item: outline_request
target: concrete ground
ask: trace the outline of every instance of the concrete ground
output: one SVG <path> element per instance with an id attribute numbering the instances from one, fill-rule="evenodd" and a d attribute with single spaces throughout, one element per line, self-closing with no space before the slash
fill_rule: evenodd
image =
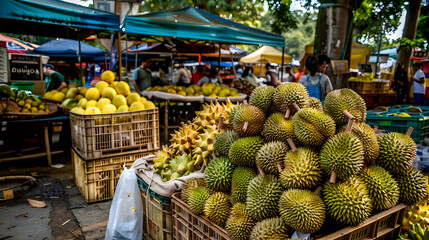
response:
<path id="1" fill-rule="evenodd" d="M 53 164 L 64 164 L 64 168 L 58 168 L 48 167 L 45 158 L 0 163 L 0 176 L 5 176 L 28 175 L 34 174 L 37 181 L 37 185 L 24 195 L 11 200 L 4 201 L 0 201 L 0 240 L 7 239 L 16 240 L 31 239 L 104 239 L 108 218 L 111 200 L 97 203 L 87 204 L 74 182 L 70 157 L 70 153 L 64 153 L 53 157 Z M 42 208 L 32 208 L 26 200 L 29 199 L 46 202 L 46 207 Z M 0 189 L 5 187 L 0 184 Z"/>

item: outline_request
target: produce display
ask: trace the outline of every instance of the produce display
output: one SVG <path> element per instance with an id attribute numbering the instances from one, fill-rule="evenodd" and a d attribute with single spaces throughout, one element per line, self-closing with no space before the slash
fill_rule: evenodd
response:
<path id="1" fill-rule="evenodd" d="M 160 86 L 148 87 L 145 91 L 159 91 L 173 94 L 177 94 L 183 96 L 200 96 L 202 95 L 210 97 L 239 97 L 238 90 L 233 88 L 229 88 L 222 84 L 216 85 L 217 84 L 207 82 L 200 86 L 196 85 L 191 85 L 187 87 L 183 86 L 170 85 Z"/>
<path id="2" fill-rule="evenodd" d="M 44 102 L 33 94 L 27 94 L 26 91 L 14 89 L 5 84 L 0 84 L 0 100 L 3 100 L 0 105 L 0 115 L 6 112 L 11 113 L 15 112 L 28 113 L 38 114 L 39 113 L 47 113 L 51 111 L 50 109 L 46 107 Z"/>
<path id="3" fill-rule="evenodd" d="M 335 90 L 328 94 L 323 105 L 317 100 L 310 98 L 305 87 L 297 83 L 286 83 L 275 89 L 271 87 L 257 87 L 251 95 L 249 104 L 206 104 L 203 111 L 199 112 L 193 122 L 186 123 L 170 138 L 171 145 L 163 149 L 154 161 L 155 170 L 166 181 L 188 174 L 204 166 L 205 178 L 189 178 L 181 191 L 182 199 L 194 213 L 204 215 L 214 223 L 226 229 L 233 239 L 289 239 L 295 231 L 320 236 L 332 233 L 327 225 L 334 223 L 337 227 L 356 226 L 378 212 L 391 208 L 400 202 L 410 205 L 418 203 L 427 196 L 427 185 L 422 174 L 411 166 L 416 153 L 416 145 L 408 134 L 392 133 L 377 138 L 372 128 L 365 124 L 366 106 L 362 98 L 350 89 Z M 425 219 L 413 213 L 408 215 L 408 219 Z M 177 156 L 182 156 L 180 161 L 176 162 Z"/>

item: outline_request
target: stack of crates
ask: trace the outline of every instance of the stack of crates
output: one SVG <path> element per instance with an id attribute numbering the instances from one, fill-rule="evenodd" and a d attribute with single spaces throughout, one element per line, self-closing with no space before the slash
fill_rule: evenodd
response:
<path id="1" fill-rule="evenodd" d="M 105 200 L 113 198 L 115 188 L 122 172 L 123 166 L 130 167 L 136 159 L 153 154 L 158 151 L 160 147 L 159 130 L 159 117 L 158 108 L 152 109 L 120 113 L 100 114 L 79 114 L 70 112 L 70 122 L 72 141 L 72 161 L 74 179 L 76 184 L 87 202 L 93 202 Z"/>

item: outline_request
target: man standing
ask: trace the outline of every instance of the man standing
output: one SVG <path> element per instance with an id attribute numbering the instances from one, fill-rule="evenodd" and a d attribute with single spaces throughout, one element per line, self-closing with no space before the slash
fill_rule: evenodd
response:
<path id="1" fill-rule="evenodd" d="M 412 67 L 412 68 L 415 73 L 413 78 L 410 79 L 413 81 L 414 106 L 423 106 L 424 101 L 425 87 L 425 76 L 422 70 L 420 70 L 421 66 L 421 63 L 414 63 Z"/>
<path id="2" fill-rule="evenodd" d="M 296 81 L 295 75 L 292 73 L 292 69 L 290 65 L 288 65 L 285 67 L 287 76 L 281 80 L 283 81 L 281 82 L 291 82 L 295 83 Z"/>
<path id="3" fill-rule="evenodd" d="M 140 93 L 148 88 L 152 83 L 152 74 L 149 68 L 151 64 L 150 60 L 148 59 L 143 61 L 142 60 L 142 65 L 134 71 L 133 76 L 133 83 L 135 88 L 138 93 Z"/>
<path id="4" fill-rule="evenodd" d="M 59 91 L 60 90 L 66 87 L 67 87 L 67 85 L 64 79 L 63 75 L 56 71 L 54 66 L 50 64 L 46 64 L 43 68 L 43 72 L 46 77 L 45 80 L 46 85 L 45 92 L 47 92 L 55 89 Z"/>
<path id="5" fill-rule="evenodd" d="M 278 79 L 276 70 L 273 67 L 270 63 L 266 63 L 265 67 L 266 69 L 266 71 L 267 85 L 276 87 L 277 86 L 281 83 Z"/>

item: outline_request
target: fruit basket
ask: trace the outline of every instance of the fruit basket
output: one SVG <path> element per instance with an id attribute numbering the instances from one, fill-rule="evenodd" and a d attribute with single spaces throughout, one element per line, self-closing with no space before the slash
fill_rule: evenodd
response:
<path id="1" fill-rule="evenodd" d="M 60 108 L 64 114 L 69 115 L 71 108 L 63 106 L 62 104 L 57 104 L 58 108 Z"/>
<path id="2" fill-rule="evenodd" d="M 5 112 L 4 115 L 2 115 L 3 118 L 10 119 L 22 119 L 35 118 L 48 116 L 53 114 L 57 112 L 58 110 L 58 108 L 56 104 L 47 102 L 45 103 L 45 107 L 50 110 L 49 112 L 41 113 L 29 113 L 17 112 L 17 108 L 18 106 L 14 103 L 9 101 L 9 105 L 11 105 L 15 104 L 16 106 L 16 108 L 15 112 Z"/>

